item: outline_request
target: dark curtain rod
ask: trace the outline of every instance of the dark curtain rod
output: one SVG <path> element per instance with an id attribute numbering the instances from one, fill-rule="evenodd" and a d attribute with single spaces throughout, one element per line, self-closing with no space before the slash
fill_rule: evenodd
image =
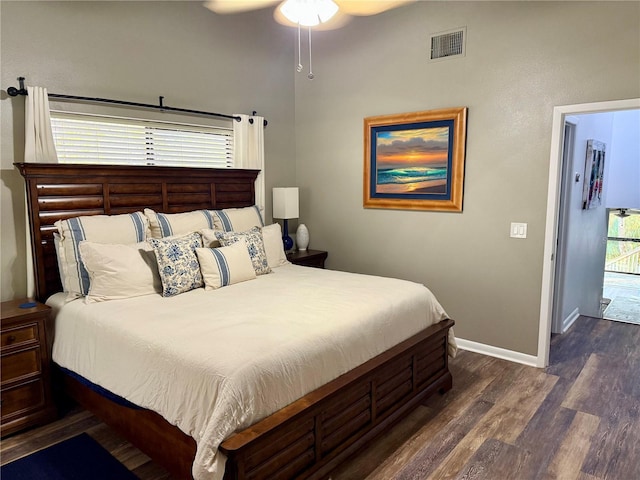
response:
<path id="1" fill-rule="evenodd" d="M 48 93 L 48 97 L 61 99 L 113 104 L 120 105 L 131 106 L 139 108 L 145 108 L 188 114 L 192 114 L 225 118 L 238 121 L 241 121 L 241 117 L 230 115 L 217 113 L 171 107 L 163 105 L 164 96 L 159 96 L 159 105 L 148 104 L 133 102 L 101 98 L 77 96 Z M 14 97 L 20 95 L 26 96 L 28 94 L 24 84 L 25 77 L 18 77 L 20 88 L 11 87 L 7 88 L 7 95 Z M 264 127 L 268 124 L 267 120 L 264 120 Z M 250 118 L 248 122 L 253 123 L 253 118 Z M 257 115 L 254 110 L 252 115 Z"/>

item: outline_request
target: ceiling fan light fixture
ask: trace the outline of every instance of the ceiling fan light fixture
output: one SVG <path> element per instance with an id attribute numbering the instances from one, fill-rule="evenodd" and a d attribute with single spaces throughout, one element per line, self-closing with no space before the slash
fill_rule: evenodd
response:
<path id="1" fill-rule="evenodd" d="M 290 21 L 295 24 L 309 27 L 316 26 L 329 20 L 337 13 L 339 9 L 337 4 L 332 0 L 286 0 L 278 7 L 281 13 Z"/>

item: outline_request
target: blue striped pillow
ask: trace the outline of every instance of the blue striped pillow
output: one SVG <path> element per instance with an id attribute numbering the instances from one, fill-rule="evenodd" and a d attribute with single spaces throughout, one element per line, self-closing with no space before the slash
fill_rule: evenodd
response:
<path id="1" fill-rule="evenodd" d="M 196 250 L 206 290 L 216 289 L 237 283 L 257 278 L 248 251 L 245 240 L 241 240 L 227 247 L 213 248 L 197 248 Z"/>
<path id="2" fill-rule="evenodd" d="M 215 225 L 216 218 L 213 212 L 206 210 L 195 210 L 190 212 L 170 214 L 156 212 L 150 209 L 145 209 L 144 214 L 148 219 L 152 238 L 163 238 L 173 236 L 183 235 L 199 231 L 206 228 L 213 229 Z"/>
<path id="3" fill-rule="evenodd" d="M 258 206 L 254 205 L 249 207 L 224 209 L 212 211 L 216 221 L 216 230 L 221 230 L 225 232 L 241 232 L 246 231 L 254 227 L 264 227 L 264 222 Z"/>
<path id="4" fill-rule="evenodd" d="M 57 221 L 55 225 L 60 236 L 58 252 L 64 291 L 68 293 L 70 298 L 87 295 L 90 284 L 89 275 L 81 259 L 79 248 L 80 242 L 87 240 L 102 244 L 133 244 L 145 241 L 149 235 L 149 223 L 142 211 L 129 214 L 115 215 L 101 215 L 78 217 Z"/>

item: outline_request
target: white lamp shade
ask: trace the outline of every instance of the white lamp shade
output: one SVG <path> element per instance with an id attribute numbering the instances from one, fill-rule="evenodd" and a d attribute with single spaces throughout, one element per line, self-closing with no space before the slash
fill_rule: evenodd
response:
<path id="1" fill-rule="evenodd" d="M 273 218 L 288 219 L 299 218 L 299 191 L 298 187 L 278 187 L 273 189 Z"/>

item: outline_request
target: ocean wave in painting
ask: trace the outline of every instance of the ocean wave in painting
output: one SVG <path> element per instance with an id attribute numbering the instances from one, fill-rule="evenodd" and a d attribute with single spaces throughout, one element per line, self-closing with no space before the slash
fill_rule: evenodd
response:
<path id="1" fill-rule="evenodd" d="M 429 180 L 447 179 L 447 168 L 411 167 L 409 168 L 378 169 L 377 174 L 377 185 L 388 184 L 403 184 L 423 182 Z"/>

